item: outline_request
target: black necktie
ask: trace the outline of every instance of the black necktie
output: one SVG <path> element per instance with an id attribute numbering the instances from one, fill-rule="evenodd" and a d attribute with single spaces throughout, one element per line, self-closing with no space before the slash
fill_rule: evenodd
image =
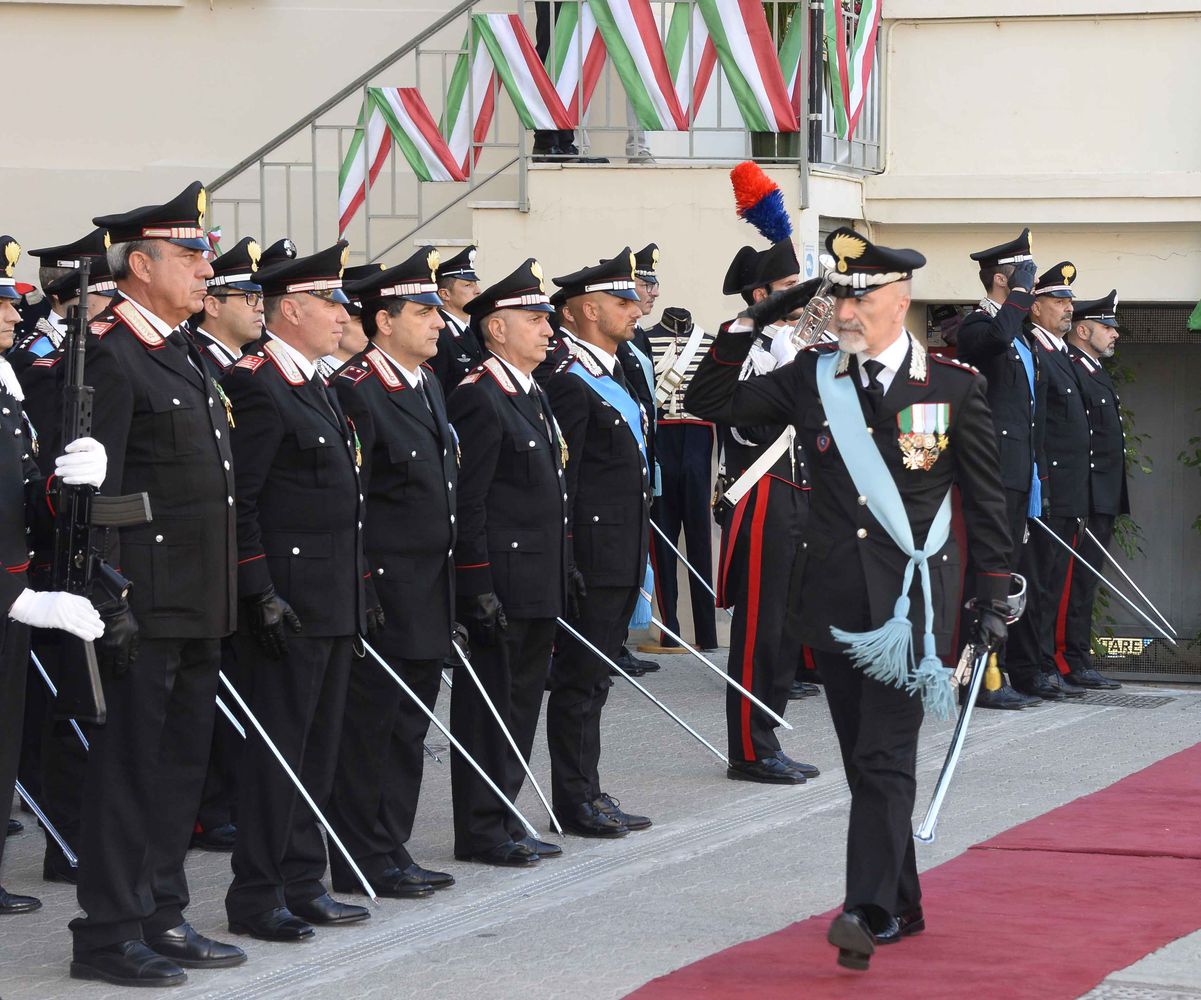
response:
<path id="1" fill-rule="evenodd" d="M 330 414 L 334 419 L 335 423 L 340 425 L 337 409 L 330 397 L 330 391 L 326 385 L 324 378 L 318 373 L 313 376 L 309 383 L 310 388 L 320 399 Z"/>
<path id="2" fill-rule="evenodd" d="M 885 366 L 880 362 L 874 359 L 869 359 L 863 363 L 863 368 L 868 378 L 868 383 L 865 389 L 873 414 L 878 412 L 884 395 L 884 389 L 878 378 L 879 374 L 884 370 Z"/>
<path id="3" fill-rule="evenodd" d="M 424 376 L 419 374 L 418 381 L 415 387 L 427 409 L 432 413 L 432 409 L 425 383 Z"/>

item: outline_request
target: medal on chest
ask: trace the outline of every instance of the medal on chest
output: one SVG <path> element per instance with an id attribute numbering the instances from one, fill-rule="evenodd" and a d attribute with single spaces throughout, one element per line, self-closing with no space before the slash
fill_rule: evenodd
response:
<path id="1" fill-rule="evenodd" d="M 940 456 L 949 446 L 947 431 L 949 425 L 950 403 L 921 403 L 914 404 L 897 414 L 898 442 L 905 468 L 915 471 L 929 471 Z"/>
<path id="2" fill-rule="evenodd" d="M 229 398 L 219 383 L 213 378 L 212 383 L 224 408 L 228 425 L 232 430 L 236 426 L 233 414 L 232 404 Z"/>

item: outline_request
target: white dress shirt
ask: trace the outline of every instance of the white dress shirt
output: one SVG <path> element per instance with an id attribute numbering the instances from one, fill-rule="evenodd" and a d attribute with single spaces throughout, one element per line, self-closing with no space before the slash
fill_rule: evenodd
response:
<path id="1" fill-rule="evenodd" d="M 895 376 L 904 363 L 909 351 L 910 337 L 908 331 L 902 328 L 896 339 L 887 347 L 874 357 L 864 352 L 856 352 L 861 385 L 866 388 L 869 382 L 868 376 L 863 366 L 866 361 L 875 360 L 885 367 L 878 373 L 877 380 L 886 394 Z"/>

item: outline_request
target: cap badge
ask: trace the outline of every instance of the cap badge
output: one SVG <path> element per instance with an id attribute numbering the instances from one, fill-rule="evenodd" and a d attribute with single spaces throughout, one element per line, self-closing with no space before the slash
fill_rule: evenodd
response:
<path id="1" fill-rule="evenodd" d="M 847 261 L 857 259 L 865 253 L 867 246 L 865 241 L 857 237 L 844 233 L 834 237 L 830 247 L 837 258 L 837 270 L 841 273 L 845 273 L 848 269 Z"/>
<path id="2" fill-rule="evenodd" d="M 21 247 L 17 242 L 11 241 L 5 245 L 5 254 L 6 260 L 4 272 L 6 276 L 12 277 L 14 272 L 14 268 L 21 254 Z"/>
<path id="3" fill-rule="evenodd" d="M 651 258 L 652 264 L 652 269 L 656 268 L 659 262 L 660 258 L 660 253 L 657 247 L 652 250 Z"/>
<path id="4" fill-rule="evenodd" d="M 111 248 L 111 236 L 107 229 L 104 233 L 104 237 L 103 241 L 104 245 L 106 251 Z"/>
<path id="5" fill-rule="evenodd" d="M 631 281 L 636 277 L 636 259 L 635 255 L 632 251 L 629 255 L 629 259 L 631 275 Z"/>
<path id="6" fill-rule="evenodd" d="M 477 249 L 473 247 L 468 251 L 468 264 L 470 269 L 474 270 L 476 257 L 477 253 Z"/>
<path id="7" fill-rule="evenodd" d="M 197 202 L 198 225 L 203 227 L 206 212 L 207 202 L 207 192 L 202 186 L 198 193 Z"/>
<path id="8" fill-rule="evenodd" d="M 251 273 L 257 271 L 259 262 L 261 255 L 261 249 L 256 241 L 252 240 L 247 244 L 247 253 L 249 257 L 251 265 Z"/>
<path id="9" fill-rule="evenodd" d="M 545 293 L 544 278 L 544 273 L 538 260 L 532 260 L 530 267 L 531 274 L 537 279 L 540 291 Z"/>
<path id="10" fill-rule="evenodd" d="M 340 261 L 339 278 L 341 278 L 345 268 L 349 255 L 349 246 L 345 246 L 342 251 Z"/>
<path id="11" fill-rule="evenodd" d="M 1065 264 L 1062 269 L 1062 276 L 1065 283 L 1070 284 L 1073 280 L 1076 274 L 1076 268 L 1071 264 Z"/>
<path id="12" fill-rule="evenodd" d="M 431 250 L 427 257 L 426 262 L 430 272 L 431 281 L 437 282 L 436 272 L 440 264 L 440 253 L 436 250 Z"/>

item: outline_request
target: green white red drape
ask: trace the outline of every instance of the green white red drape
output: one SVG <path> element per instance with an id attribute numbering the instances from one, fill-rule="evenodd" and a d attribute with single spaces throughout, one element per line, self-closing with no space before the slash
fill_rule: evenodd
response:
<path id="1" fill-rule="evenodd" d="M 683 3 L 678 3 L 673 6 L 664 41 L 665 55 L 678 101 L 686 113 L 691 103 L 693 121 L 698 116 L 717 63 L 717 53 L 699 8 Z"/>
<path id="2" fill-rule="evenodd" d="M 854 134 L 863 107 L 872 70 L 881 13 L 881 0 L 862 0 L 853 36 L 848 40 L 848 18 L 839 0 L 827 0 L 825 8 L 825 46 L 827 74 L 836 135 L 845 140 Z"/>
<path id="3" fill-rule="evenodd" d="M 655 15 L 648 0 L 588 0 L 606 48 L 641 127 L 653 131 L 686 131 L 688 127 L 687 115 L 681 106 L 667 62 Z"/>
<path id="4" fill-rule="evenodd" d="M 532 40 L 518 15 L 494 14 L 472 14 L 472 24 L 490 55 L 501 82 L 514 106 L 523 125 L 526 129 L 565 130 L 576 128 L 574 112 L 565 108 L 542 62 L 538 57 Z"/>
<path id="5" fill-rule="evenodd" d="M 481 43 L 480 35 L 469 30 L 449 84 L 441 130 L 455 161 L 465 175 L 469 175 L 480 153 L 478 145 L 484 142 L 495 111 L 496 84 L 497 77 L 487 50 Z M 472 157 L 473 143 L 476 151 Z"/>
<path id="6" fill-rule="evenodd" d="M 606 55 L 605 46 L 589 4 L 568 1 L 560 5 L 554 27 L 555 31 L 553 42 L 545 61 L 547 71 L 564 106 L 577 121 L 587 109 L 605 63 Z"/>

